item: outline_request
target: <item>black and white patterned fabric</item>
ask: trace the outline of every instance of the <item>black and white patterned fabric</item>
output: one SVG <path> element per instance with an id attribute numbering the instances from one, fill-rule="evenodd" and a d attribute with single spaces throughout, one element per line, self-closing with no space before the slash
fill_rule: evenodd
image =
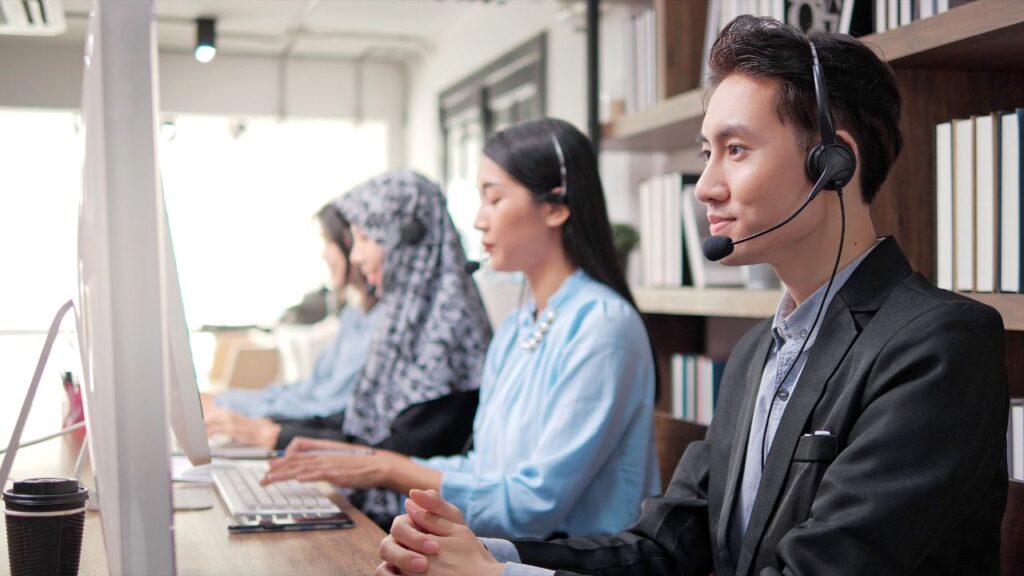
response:
<path id="1" fill-rule="evenodd" d="M 484 356 L 491 337 L 490 325 L 476 285 L 466 271 L 466 257 L 445 205 L 445 199 L 438 186 L 418 173 L 404 170 L 388 172 L 361 184 L 334 202 L 343 217 L 384 248 L 385 256 L 377 326 L 370 354 L 357 384 L 343 424 L 344 434 L 371 446 L 389 437 L 391 423 L 405 408 L 455 392 L 479 388 Z M 364 502 L 362 509 L 375 519 L 399 513 L 399 497 L 389 491 L 371 490 L 352 500 Z M 414 209 L 427 231 L 417 244 L 405 245 L 400 240 L 401 225 L 410 218 Z"/>

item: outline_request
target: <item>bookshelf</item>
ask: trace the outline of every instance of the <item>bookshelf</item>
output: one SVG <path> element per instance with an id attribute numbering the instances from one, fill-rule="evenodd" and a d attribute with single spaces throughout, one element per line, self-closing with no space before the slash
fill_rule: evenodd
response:
<path id="1" fill-rule="evenodd" d="M 1024 33 L 1024 3 L 1011 0 L 975 0 L 944 13 L 896 29 L 862 38 L 893 66 L 904 100 L 901 124 L 905 141 L 903 150 L 873 206 L 873 215 L 880 234 L 894 234 L 916 270 L 935 281 L 934 124 L 953 118 L 1024 106 L 1024 51 L 1019 50 Z M 708 334 L 720 319 L 765 318 L 773 314 L 782 292 L 733 289 L 656 288 L 636 287 L 633 292 L 651 330 L 663 383 L 668 381 L 667 357 L 674 353 L 730 349 L 739 336 L 726 329 L 724 336 Z M 602 127 L 602 150 L 675 153 L 694 146 L 701 126 L 705 94 L 694 82 L 675 85 L 655 107 L 617 118 Z M 1024 396 L 1024 294 L 964 294 L 999 310 L 1007 331 L 1007 356 L 1012 396 Z M 700 0 L 693 2 L 654 2 L 658 17 L 684 23 L 693 45 L 702 45 L 708 2 Z M 658 408 L 663 408 L 669 390 L 664 383 Z M 697 335 L 680 335 L 695 330 Z"/>

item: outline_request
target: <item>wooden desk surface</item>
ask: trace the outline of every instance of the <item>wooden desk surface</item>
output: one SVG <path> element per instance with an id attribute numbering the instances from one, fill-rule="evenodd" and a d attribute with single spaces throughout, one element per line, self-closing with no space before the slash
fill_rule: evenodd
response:
<path id="1" fill-rule="evenodd" d="M 205 510 L 177 511 L 174 516 L 175 545 L 177 569 L 179 575 L 227 575 L 234 574 L 257 575 L 298 574 L 366 575 L 372 573 L 379 561 L 377 551 L 384 534 L 382 530 L 340 496 L 331 497 L 356 523 L 355 528 L 335 530 L 248 534 L 228 534 L 226 513 L 213 487 L 209 487 L 215 503 L 213 508 Z M 87 512 L 80 571 L 85 576 L 108 574 L 100 517 L 97 512 Z M 0 522 L 0 574 L 10 575 L 5 522 Z M 65 446 L 61 451 L 65 456 L 72 451 Z M 53 475 L 59 471 L 51 469 L 42 475 Z M 12 474 L 16 478 L 28 476 Z"/>

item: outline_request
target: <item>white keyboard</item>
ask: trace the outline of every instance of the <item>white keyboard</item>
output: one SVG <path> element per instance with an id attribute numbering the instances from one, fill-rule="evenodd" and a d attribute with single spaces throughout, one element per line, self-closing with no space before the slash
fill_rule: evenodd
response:
<path id="1" fill-rule="evenodd" d="M 245 464 L 230 465 L 214 467 L 211 472 L 214 482 L 223 501 L 232 515 L 262 515 L 328 513 L 337 513 L 341 510 L 312 484 L 307 484 L 292 480 L 262 486 L 258 483 L 267 470 L 266 464 L 253 465 Z"/>

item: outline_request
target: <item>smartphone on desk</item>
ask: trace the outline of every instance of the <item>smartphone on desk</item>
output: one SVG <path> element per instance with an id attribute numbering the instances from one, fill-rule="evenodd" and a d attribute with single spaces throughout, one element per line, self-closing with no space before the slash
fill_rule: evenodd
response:
<path id="1" fill-rule="evenodd" d="M 353 520 L 344 512 L 327 514 L 295 514 L 273 515 L 241 515 L 229 517 L 228 529 L 230 533 L 250 533 L 284 531 L 322 530 L 350 528 L 354 526 Z"/>

